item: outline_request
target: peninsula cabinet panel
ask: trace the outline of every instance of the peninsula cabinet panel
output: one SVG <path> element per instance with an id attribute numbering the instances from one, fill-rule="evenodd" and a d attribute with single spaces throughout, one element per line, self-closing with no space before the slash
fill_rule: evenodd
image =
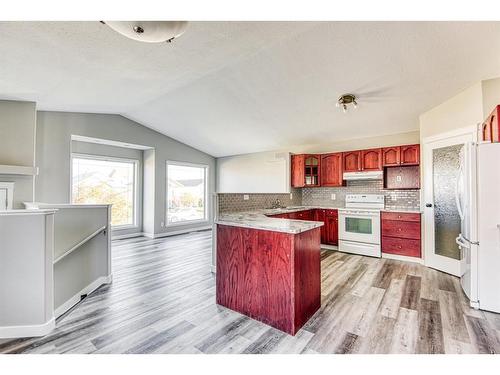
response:
<path id="1" fill-rule="evenodd" d="M 382 170 L 382 151 L 379 147 L 378 149 L 370 149 L 361 151 L 361 171 L 371 171 Z"/>
<path id="2" fill-rule="evenodd" d="M 294 335 L 321 306 L 320 275 L 320 229 L 316 228 L 299 234 L 293 234 L 263 230 L 222 225 L 217 225 L 216 303 L 239 312 L 285 332 Z"/>
<path id="3" fill-rule="evenodd" d="M 350 151 L 348 152 L 343 152 L 343 171 L 346 172 L 356 172 L 361 170 L 361 151 Z"/>
<path id="4" fill-rule="evenodd" d="M 421 145 L 417 144 L 415 145 L 411 145 L 401 146 L 400 149 L 400 157 L 401 161 L 400 164 L 403 165 L 419 165 L 420 161 L 420 146 Z"/>
<path id="5" fill-rule="evenodd" d="M 291 183 L 292 187 L 304 187 L 305 183 L 305 155 L 291 155 Z"/>
<path id="6" fill-rule="evenodd" d="M 382 151 L 382 160 L 383 166 L 398 166 L 400 163 L 400 148 L 401 147 L 397 146 L 395 147 L 391 147 L 383 148 Z"/>
<path id="7" fill-rule="evenodd" d="M 326 187 L 334 187 L 343 185 L 343 164 L 342 153 L 333 153 L 331 154 L 326 154 L 321 156 L 321 186 Z"/>

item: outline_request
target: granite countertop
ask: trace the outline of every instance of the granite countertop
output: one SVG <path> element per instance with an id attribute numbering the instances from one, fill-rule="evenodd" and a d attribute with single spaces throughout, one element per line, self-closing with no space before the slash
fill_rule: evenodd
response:
<path id="1" fill-rule="evenodd" d="M 299 206 L 294 206 L 294 207 L 274 209 L 262 209 L 242 212 L 222 213 L 215 222 L 217 224 L 240 227 L 273 231 L 295 234 L 301 233 L 313 229 L 318 228 L 324 225 L 322 222 L 298 220 L 275 218 L 268 217 L 265 215 L 273 215 L 296 212 L 315 208 L 319 207 Z"/>

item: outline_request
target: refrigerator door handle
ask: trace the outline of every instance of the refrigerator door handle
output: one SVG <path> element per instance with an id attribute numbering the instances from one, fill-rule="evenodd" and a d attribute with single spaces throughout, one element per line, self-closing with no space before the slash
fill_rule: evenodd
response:
<path id="1" fill-rule="evenodd" d="M 465 219 L 464 218 L 464 215 L 462 209 L 459 194 L 459 186 L 460 182 L 463 177 L 463 173 L 462 166 L 460 165 L 455 187 L 455 200 L 457 209 L 461 220 Z"/>
<path id="2" fill-rule="evenodd" d="M 470 247 L 468 243 L 467 243 L 468 241 L 464 238 L 463 238 L 462 234 L 458 234 L 460 235 L 455 239 L 457 245 L 459 245 L 461 247 L 468 248 Z"/>

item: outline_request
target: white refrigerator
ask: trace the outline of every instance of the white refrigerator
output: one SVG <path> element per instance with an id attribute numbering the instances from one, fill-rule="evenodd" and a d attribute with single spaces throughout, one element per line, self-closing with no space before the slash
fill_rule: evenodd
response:
<path id="1" fill-rule="evenodd" d="M 461 250 L 461 286 L 471 302 L 471 306 L 487 311 L 500 312 L 500 143 L 485 143 L 475 144 L 471 143 L 465 145 L 462 155 L 459 176 L 457 180 L 456 197 L 457 208 L 462 221 L 461 232 L 456 241 Z"/>

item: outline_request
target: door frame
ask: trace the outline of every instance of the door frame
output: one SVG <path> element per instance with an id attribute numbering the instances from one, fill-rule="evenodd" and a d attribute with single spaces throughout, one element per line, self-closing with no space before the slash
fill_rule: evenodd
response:
<path id="1" fill-rule="evenodd" d="M 429 267 L 457 276 L 461 277 L 461 261 L 438 255 L 434 251 L 434 227 L 434 209 L 432 152 L 434 148 L 450 146 L 458 143 L 477 142 L 477 125 L 462 128 L 428 137 L 423 138 L 423 167 L 422 176 L 424 181 L 421 207 L 423 211 L 424 223 L 423 227 L 424 247 L 424 264 Z M 432 207 L 426 207 L 427 202 L 433 203 Z"/>

